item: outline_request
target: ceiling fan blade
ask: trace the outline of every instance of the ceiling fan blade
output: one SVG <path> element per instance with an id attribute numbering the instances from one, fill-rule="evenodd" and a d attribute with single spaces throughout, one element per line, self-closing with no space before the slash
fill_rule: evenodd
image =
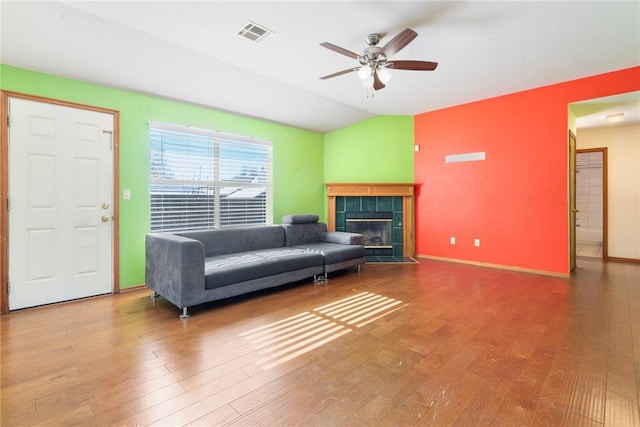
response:
<path id="1" fill-rule="evenodd" d="M 339 76 L 345 74 L 355 71 L 359 70 L 360 67 L 356 67 L 345 70 L 344 70 L 331 74 L 321 77 L 319 78 L 322 79 L 327 79 Z"/>
<path id="2" fill-rule="evenodd" d="M 385 88 L 385 84 L 379 79 L 377 71 L 374 71 L 373 75 L 374 79 L 373 89 L 378 90 Z"/>
<path id="3" fill-rule="evenodd" d="M 398 34 L 392 39 L 383 47 L 381 52 L 385 54 L 388 57 L 400 51 L 412 41 L 418 34 L 414 31 L 408 28 Z"/>
<path id="4" fill-rule="evenodd" d="M 421 61 L 407 60 L 403 60 L 395 61 L 395 60 L 390 63 L 389 67 L 393 69 L 414 70 L 432 71 L 436 69 L 438 65 L 438 62 Z"/>
<path id="5" fill-rule="evenodd" d="M 327 42 L 320 43 L 320 45 L 328 49 L 354 59 L 358 59 L 359 55 L 353 52 L 335 45 Z"/>

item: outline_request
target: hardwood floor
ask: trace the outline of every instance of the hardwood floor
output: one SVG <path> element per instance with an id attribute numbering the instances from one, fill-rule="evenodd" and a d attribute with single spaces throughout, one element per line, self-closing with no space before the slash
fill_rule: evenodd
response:
<path id="1" fill-rule="evenodd" d="M 309 282 L 192 309 L 190 318 L 180 321 L 178 309 L 161 298 L 153 301 L 144 290 L 15 312 L 1 317 L 1 422 L 2 426 L 47 425 L 307 425 L 330 426 L 356 425 L 507 426 L 640 426 L 640 265 L 579 258 L 577 274 L 570 280 L 427 260 L 414 264 L 366 265 L 360 273 L 333 274 L 328 283 L 315 286 Z"/>

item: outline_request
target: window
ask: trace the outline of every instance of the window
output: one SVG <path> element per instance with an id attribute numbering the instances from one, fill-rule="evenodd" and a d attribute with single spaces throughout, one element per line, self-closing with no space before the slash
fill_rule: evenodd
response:
<path id="1" fill-rule="evenodd" d="M 151 231 L 171 231 L 226 227 L 254 224 L 272 224 L 272 142 L 200 129 L 152 122 L 150 126 L 150 163 Z"/>

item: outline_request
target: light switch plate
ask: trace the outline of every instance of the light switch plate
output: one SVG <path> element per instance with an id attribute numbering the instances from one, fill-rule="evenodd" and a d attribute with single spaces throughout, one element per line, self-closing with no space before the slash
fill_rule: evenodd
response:
<path id="1" fill-rule="evenodd" d="M 130 200 L 131 198 L 131 190 L 129 189 L 124 189 L 123 192 L 123 199 L 126 200 Z"/>

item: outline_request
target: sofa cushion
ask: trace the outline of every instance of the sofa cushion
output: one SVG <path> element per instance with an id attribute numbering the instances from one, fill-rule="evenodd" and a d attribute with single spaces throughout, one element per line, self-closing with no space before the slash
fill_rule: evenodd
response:
<path id="1" fill-rule="evenodd" d="M 279 248 L 260 251 L 254 251 L 214 256 L 205 258 L 205 289 L 211 289 L 291 271 L 322 265 L 324 261 L 323 257 L 320 253 L 299 248 Z"/>
<path id="2" fill-rule="evenodd" d="M 317 223 L 319 220 L 319 216 L 314 214 L 292 214 L 290 215 L 284 215 L 282 222 L 284 224 L 300 224 Z"/>
<path id="3" fill-rule="evenodd" d="M 201 241 L 204 247 L 205 255 L 207 258 L 219 255 L 284 247 L 284 232 L 281 226 L 277 225 L 262 225 L 258 226 L 252 226 L 196 231 L 188 231 L 175 234 Z"/>
<path id="4" fill-rule="evenodd" d="M 322 242 L 318 242 L 304 246 L 304 248 L 322 254 L 327 265 L 341 262 L 362 257 L 364 257 L 366 252 L 364 247 L 360 245 L 350 245 Z"/>
<path id="5" fill-rule="evenodd" d="M 360 245 L 364 246 L 364 240 L 362 235 L 357 233 L 343 232 L 337 232 L 333 231 L 324 233 L 321 237 L 321 241 L 331 243 L 351 245 Z"/>
<path id="6" fill-rule="evenodd" d="M 325 223 L 310 223 L 306 224 L 283 224 L 282 227 L 284 229 L 286 246 L 296 246 L 319 242 L 321 241 L 323 234 L 327 232 L 327 228 Z"/>

